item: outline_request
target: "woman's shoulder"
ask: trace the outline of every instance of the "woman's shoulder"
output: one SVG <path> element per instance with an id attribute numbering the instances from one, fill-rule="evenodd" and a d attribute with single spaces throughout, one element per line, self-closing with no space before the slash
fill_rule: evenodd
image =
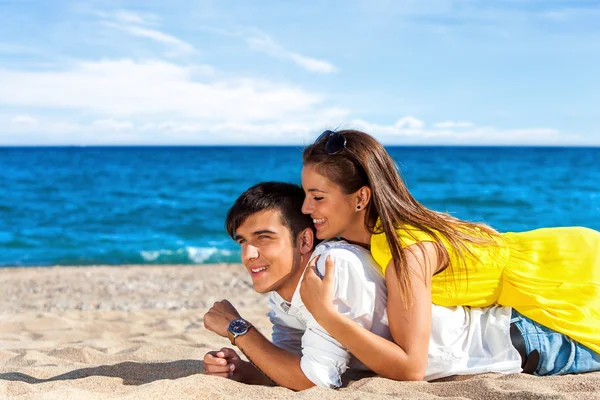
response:
<path id="1" fill-rule="evenodd" d="M 432 228 L 429 233 L 423 229 L 417 227 L 409 224 L 402 223 L 396 225 L 396 237 L 402 248 L 407 247 L 416 243 L 426 241 L 436 241 L 434 235 L 436 232 Z M 371 250 L 374 246 L 376 247 L 387 246 L 387 234 L 382 230 L 378 219 L 375 229 L 375 233 L 372 235 L 371 242 Z"/>
<path id="2" fill-rule="evenodd" d="M 378 219 L 375 229 L 375 233 L 371 236 L 370 246 L 371 244 L 371 254 L 384 273 L 387 266 L 392 259 L 391 251 L 388 242 L 387 234 L 382 229 Z M 396 229 L 396 238 L 399 242 L 401 247 L 405 248 L 420 242 L 434 242 L 436 241 L 434 236 L 424 230 L 409 224 L 397 224 Z"/>

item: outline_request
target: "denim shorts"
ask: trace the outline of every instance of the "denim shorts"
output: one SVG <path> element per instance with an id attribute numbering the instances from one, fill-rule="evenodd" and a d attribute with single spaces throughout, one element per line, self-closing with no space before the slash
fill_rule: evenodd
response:
<path id="1" fill-rule="evenodd" d="M 540 354 L 540 359 L 537 367 L 534 372 L 534 375 L 558 375 L 589 372 L 596 371 L 600 371 L 600 354 L 599 354 L 564 335 L 546 327 L 526 317 L 513 309 L 511 323 L 517 326 L 523 337 L 527 353 L 537 349 Z"/>

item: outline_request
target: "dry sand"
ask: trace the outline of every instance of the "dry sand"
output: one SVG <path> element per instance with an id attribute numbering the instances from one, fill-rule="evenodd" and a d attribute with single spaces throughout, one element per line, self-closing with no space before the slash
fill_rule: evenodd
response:
<path id="1" fill-rule="evenodd" d="M 228 345 L 229 341 L 203 329 L 203 315 L 214 301 L 227 298 L 268 337 L 270 332 L 266 297 L 255 293 L 243 268 L 238 265 L 215 265 L 211 266 L 0 268 L 0 399 L 158 399 L 285 398 L 360 399 L 398 397 L 411 399 L 452 398 L 491 399 L 515 399 L 600 398 L 600 373 L 545 378 L 520 374 L 508 375 L 490 374 L 452 378 L 437 382 L 397 382 L 377 377 L 348 376 L 346 385 L 338 390 L 315 388 L 302 392 L 294 392 L 288 389 L 252 386 L 202 374 L 202 358 L 206 352 Z"/>

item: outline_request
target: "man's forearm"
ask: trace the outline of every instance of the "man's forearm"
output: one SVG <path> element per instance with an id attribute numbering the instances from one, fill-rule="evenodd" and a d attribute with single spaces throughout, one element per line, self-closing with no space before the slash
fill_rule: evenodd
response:
<path id="1" fill-rule="evenodd" d="M 236 338 L 236 344 L 239 348 L 254 365 L 254 366 L 271 380 L 281 386 L 296 390 L 303 390 L 314 386 L 314 383 L 307 378 L 302 371 L 300 365 L 300 357 L 280 348 L 276 346 L 267 339 L 255 328 L 248 331 L 245 335 Z"/>
<path id="2" fill-rule="evenodd" d="M 263 373 L 256 367 L 250 362 L 243 362 L 243 370 L 239 371 L 241 378 L 237 380 L 243 383 L 255 385 L 272 386 L 277 385 L 275 382 Z"/>

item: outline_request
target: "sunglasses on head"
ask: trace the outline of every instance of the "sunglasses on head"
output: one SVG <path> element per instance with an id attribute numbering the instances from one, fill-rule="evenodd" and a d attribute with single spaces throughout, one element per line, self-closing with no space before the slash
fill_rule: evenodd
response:
<path id="1" fill-rule="evenodd" d="M 318 144 L 325 140 L 326 140 L 326 151 L 328 155 L 336 154 L 346 148 L 347 139 L 344 135 L 334 131 L 326 130 L 315 140 L 314 144 Z"/>

